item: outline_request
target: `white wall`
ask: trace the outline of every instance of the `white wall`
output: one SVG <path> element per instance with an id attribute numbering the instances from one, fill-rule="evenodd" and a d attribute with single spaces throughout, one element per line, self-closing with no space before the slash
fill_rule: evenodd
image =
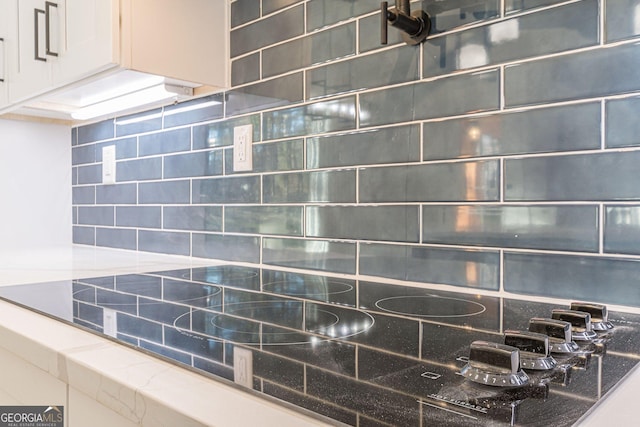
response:
<path id="1" fill-rule="evenodd" d="M 71 197 L 71 134 L 70 127 L 62 125 L 0 119 L 0 252 L 12 252 L 18 250 L 31 250 L 62 246 L 71 244 Z"/>

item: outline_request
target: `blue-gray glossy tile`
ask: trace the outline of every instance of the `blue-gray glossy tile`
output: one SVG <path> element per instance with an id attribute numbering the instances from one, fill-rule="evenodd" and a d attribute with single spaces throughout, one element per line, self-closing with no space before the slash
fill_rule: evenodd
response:
<path id="1" fill-rule="evenodd" d="M 137 234 L 136 230 L 132 229 L 102 228 L 96 228 L 96 246 L 102 246 L 123 249 L 137 250 Z"/>
<path id="2" fill-rule="evenodd" d="M 168 229 L 190 230 L 197 231 L 222 231 L 222 207 L 204 206 L 163 206 L 163 228 Z"/>
<path id="3" fill-rule="evenodd" d="M 360 274 L 427 283 L 434 283 L 494 290 L 499 289 L 500 259 L 499 252 L 486 250 L 463 250 L 432 248 L 416 246 L 369 244 L 360 244 Z"/>
<path id="4" fill-rule="evenodd" d="M 307 27 L 308 31 L 316 29 L 336 23 L 344 20 L 348 20 L 358 16 L 375 10 L 379 10 L 379 3 L 368 1 L 346 1 L 324 0 L 312 0 L 307 3 Z M 374 38 L 379 39 L 378 31 L 372 34 Z"/>
<path id="5" fill-rule="evenodd" d="M 368 89 L 412 81 L 419 79 L 419 52 L 412 47 L 403 45 L 397 48 L 388 50 L 327 65 L 307 71 L 306 82 L 306 93 L 308 99 L 315 99 L 337 94 L 348 93 L 364 89 Z"/>
<path id="6" fill-rule="evenodd" d="M 640 188 L 637 184 L 637 170 L 640 159 L 640 152 L 618 152 L 612 153 L 585 154 L 570 156 L 560 156 L 517 159 L 506 159 L 505 164 L 505 200 L 568 200 L 592 200 L 596 201 L 617 200 L 640 200 Z"/>
<path id="7" fill-rule="evenodd" d="M 116 276 L 115 281 L 115 290 L 126 293 L 150 297 L 158 299 L 162 298 L 162 280 L 160 277 L 143 275 L 141 274 L 126 274 L 122 275 Z"/>
<path id="8" fill-rule="evenodd" d="M 336 131 L 355 129 L 356 125 L 356 112 L 355 97 L 347 97 L 334 100 L 316 102 L 308 105 L 263 113 L 263 139 L 265 140 L 307 135 Z"/>
<path id="9" fill-rule="evenodd" d="M 162 178 L 162 159 L 158 157 L 152 158 L 131 160 L 121 161 L 116 163 L 116 181 L 119 182 L 133 181 L 156 180 Z"/>
<path id="10" fill-rule="evenodd" d="M 311 202 L 352 203 L 356 201 L 356 175 L 354 170 L 348 170 L 323 171 L 265 175 L 263 179 L 263 197 L 264 203 L 288 203 Z"/>
<path id="11" fill-rule="evenodd" d="M 263 78 L 273 76 L 298 69 L 353 55 L 356 53 L 355 41 L 356 37 L 355 23 L 351 23 L 320 32 L 317 32 L 303 38 L 296 39 L 274 47 L 266 49 L 262 52 L 262 72 Z"/>
<path id="12" fill-rule="evenodd" d="M 447 1 L 423 2 L 422 8 L 430 15 L 432 28 L 430 33 L 435 34 L 478 22 L 500 17 L 500 0 L 481 0 L 477 1 L 459 0 L 449 0 Z M 413 7 L 418 8 L 418 3 Z"/>
<path id="13" fill-rule="evenodd" d="M 78 144 L 80 145 L 91 142 L 112 138 L 114 137 L 114 123 L 113 119 L 103 121 L 78 127 L 77 131 L 78 133 Z"/>
<path id="14" fill-rule="evenodd" d="M 638 17 L 640 7 L 637 0 L 607 0 L 605 4 L 606 30 L 606 38 L 607 42 L 615 41 L 633 37 L 640 34 L 640 28 L 638 25 Z"/>
<path id="15" fill-rule="evenodd" d="M 281 235 L 302 236 L 303 207 L 295 206 L 229 206 L 225 208 L 225 232 L 262 234 L 273 235 Z"/>
<path id="16" fill-rule="evenodd" d="M 640 274 L 640 264 L 637 259 L 629 259 L 597 257 L 510 253 L 505 253 L 504 268 L 504 285 L 505 291 L 521 294 L 563 298 L 574 300 L 586 300 L 603 303 L 619 304 L 626 306 L 640 306 L 640 292 L 638 292 L 638 278 Z"/>
<path id="17" fill-rule="evenodd" d="M 193 204 L 208 203 L 260 203 L 260 176 L 254 176 L 240 177 L 218 178 L 194 180 L 192 185 L 193 191 Z"/>
<path id="18" fill-rule="evenodd" d="M 222 342 L 211 338 L 204 335 L 193 332 L 186 334 L 181 330 L 164 325 L 164 331 L 165 345 L 203 357 L 209 360 L 213 360 L 222 361 L 223 355 L 223 347 Z"/>
<path id="19" fill-rule="evenodd" d="M 211 258 L 229 261 L 260 263 L 260 240 L 258 237 L 193 233 L 192 252 L 192 256 L 203 258 Z"/>
<path id="20" fill-rule="evenodd" d="M 82 225 L 91 225 L 114 226 L 114 206 L 88 206 L 86 207 L 80 207 L 78 213 L 78 223 Z"/>
<path id="21" fill-rule="evenodd" d="M 116 149 L 116 160 L 128 159 L 137 157 L 137 136 L 128 137 L 106 141 L 95 145 L 95 158 L 97 162 L 102 162 L 102 149 L 103 147 L 115 145 Z"/>
<path id="22" fill-rule="evenodd" d="M 526 63 L 510 65 L 505 68 L 505 106 L 520 106 L 620 94 L 640 90 L 640 81 L 636 77 L 636 71 L 640 66 L 640 44 L 627 44 L 608 48 L 554 57 Z"/>
<path id="23" fill-rule="evenodd" d="M 412 84 L 364 94 L 360 95 L 360 126 L 369 126 L 459 115 L 475 112 L 497 110 L 499 106 L 499 73 L 495 70 L 449 77 L 434 81 Z M 389 100 L 402 100 L 402 102 L 389 102 Z"/>
<path id="24" fill-rule="evenodd" d="M 306 153 L 307 165 L 308 169 L 330 167 L 375 164 L 401 163 L 416 162 L 420 160 L 420 130 L 417 124 L 408 126 L 394 127 L 321 137 L 307 138 L 307 149 Z"/>
<path id="25" fill-rule="evenodd" d="M 245 23 L 251 21 L 260 17 L 260 1 L 252 0 L 237 0 L 231 3 L 231 26 L 232 28 Z"/>
<path id="26" fill-rule="evenodd" d="M 444 206 L 422 206 L 422 243 L 454 244 L 504 247 L 597 252 L 599 240 L 598 225 L 598 208 L 594 206 L 571 206 L 555 205 L 533 206 L 507 205 L 493 206 L 463 205 L 457 206 L 448 205 Z"/>
<path id="27" fill-rule="evenodd" d="M 140 157 L 152 155 L 163 154 L 182 151 L 189 151 L 191 148 L 191 133 L 190 128 L 182 128 L 180 129 L 139 136 L 139 155 Z"/>
<path id="28" fill-rule="evenodd" d="M 302 139 L 282 141 L 272 143 L 258 144 L 253 144 L 253 169 L 248 173 L 282 171 L 295 170 L 303 169 L 304 148 Z M 233 168 L 233 150 L 227 150 L 225 154 L 225 168 L 226 174 L 236 173 Z M 240 171 L 239 173 L 247 173 Z"/>
<path id="29" fill-rule="evenodd" d="M 163 170 L 164 178 L 170 178 L 193 177 L 222 175 L 223 171 L 223 152 L 220 150 L 212 151 L 200 152 L 167 156 L 164 157 L 164 166 Z"/>
<path id="30" fill-rule="evenodd" d="M 272 44 L 286 40 L 304 33 L 304 5 L 301 5 L 252 23 L 244 27 L 231 30 L 230 39 L 230 53 L 232 58 L 248 52 L 262 48 Z"/>
<path id="31" fill-rule="evenodd" d="M 117 318 L 118 332 L 135 337 L 162 344 L 163 340 L 163 334 L 162 327 L 160 324 L 136 317 L 121 313 L 117 313 Z"/>
<path id="32" fill-rule="evenodd" d="M 286 105 L 302 101 L 304 96 L 303 79 L 303 72 L 288 75 L 234 89 L 227 92 L 226 115 L 230 116 L 262 110 Z"/>
<path id="33" fill-rule="evenodd" d="M 606 130 L 606 146 L 610 148 L 614 148 L 640 145 L 640 121 L 636 119 L 640 116 L 640 97 L 633 97 L 633 98 L 610 100 L 606 102 L 606 116 L 605 120 Z"/>
<path id="34" fill-rule="evenodd" d="M 532 110 L 514 113 L 503 113 L 471 118 L 463 118 L 425 123 L 423 127 L 424 148 L 423 146 L 424 160 L 432 160 L 501 155 L 596 149 L 600 148 L 600 118 L 601 112 L 600 103 L 588 103 L 590 104 L 573 105 Z"/>
<path id="35" fill-rule="evenodd" d="M 107 276 L 103 277 L 96 277 L 92 278 L 80 279 L 81 282 L 87 284 L 97 287 L 107 289 L 115 289 L 115 276 Z"/>
<path id="36" fill-rule="evenodd" d="M 164 301 L 157 301 L 145 298 L 139 298 L 139 316 L 142 318 L 170 325 L 172 325 L 177 321 L 186 321 L 188 326 L 190 307 L 183 305 L 174 304 Z"/>
<path id="37" fill-rule="evenodd" d="M 419 206 L 411 206 L 307 206 L 305 219 L 306 236 L 310 237 L 389 241 L 418 243 L 420 234 Z"/>
<path id="38" fill-rule="evenodd" d="M 163 109 L 164 115 L 163 126 L 165 129 L 178 126 L 191 124 L 215 119 L 222 118 L 224 113 L 224 94 L 215 94 L 212 95 L 167 106 Z"/>
<path id="39" fill-rule="evenodd" d="M 428 77 L 450 73 L 454 71 L 468 69 L 570 50 L 598 44 L 598 0 L 586 0 L 559 7 L 518 17 L 428 40 L 424 45 L 424 76 Z"/>
<path id="40" fill-rule="evenodd" d="M 142 206 L 116 206 L 116 226 L 121 227 L 161 228 L 161 224 L 162 212 L 160 207 Z"/>
<path id="41" fill-rule="evenodd" d="M 550 5 L 564 2 L 564 0 L 505 0 L 505 12 L 508 14 L 536 8 Z"/>
<path id="42" fill-rule="evenodd" d="M 74 205 L 89 204 L 96 204 L 96 186 L 85 186 L 83 187 L 74 187 L 72 190 L 72 202 Z"/>
<path id="43" fill-rule="evenodd" d="M 640 206 L 605 206 L 604 246 L 605 252 L 614 253 L 622 253 L 640 255 Z"/>
<path id="44" fill-rule="evenodd" d="M 73 226 L 72 233 L 72 240 L 74 244 L 95 245 L 95 227 L 89 227 Z"/>
<path id="45" fill-rule="evenodd" d="M 177 362 L 191 366 L 192 356 L 191 354 L 171 349 L 162 345 L 152 343 L 144 340 L 140 340 L 139 346 L 142 348 L 154 353 L 171 359 Z"/>
<path id="46" fill-rule="evenodd" d="M 170 181 L 146 183 L 139 183 L 139 204 L 189 204 L 191 199 L 190 188 L 190 180 L 181 180 L 179 181 Z"/>
<path id="47" fill-rule="evenodd" d="M 76 127 L 74 128 L 72 128 L 71 131 L 72 147 L 74 147 L 78 145 L 78 128 Z"/>
<path id="48" fill-rule="evenodd" d="M 77 184 L 96 184 L 102 182 L 102 165 L 90 165 L 88 166 L 82 166 L 77 168 L 78 175 L 77 176 Z"/>
<path id="49" fill-rule="evenodd" d="M 71 178 L 72 183 L 71 181 L 72 186 L 76 186 L 78 183 L 78 168 L 76 167 L 72 167 Z"/>
<path id="50" fill-rule="evenodd" d="M 500 177 L 499 162 L 495 160 L 478 161 L 410 166 L 402 166 L 361 169 L 359 177 L 359 188 L 360 202 L 372 203 L 377 202 L 413 202 L 430 201 L 434 202 L 455 201 L 497 201 L 499 197 L 499 187 Z"/>
<path id="51" fill-rule="evenodd" d="M 96 304 L 96 287 L 76 282 L 72 283 L 73 298 L 74 300 Z"/>
<path id="52" fill-rule="evenodd" d="M 189 233 L 169 232 L 152 231 L 144 230 L 139 230 L 138 235 L 138 250 L 142 251 L 172 254 L 190 256 L 190 246 L 191 242 Z"/>
<path id="53" fill-rule="evenodd" d="M 261 54 L 259 52 L 234 60 L 231 64 L 231 81 L 232 87 L 260 80 L 260 62 Z"/>
<path id="54" fill-rule="evenodd" d="M 101 326 L 103 325 L 103 319 L 104 315 L 102 307 L 98 307 L 89 304 L 79 303 L 78 306 L 78 312 L 77 317 L 85 321 Z"/>
<path id="55" fill-rule="evenodd" d="M 356 245 L 353 243 L 305 239 L 263 238 L 263 256 L 262 263 L 287 267 L 301 268 L 351 274 L 356 273 Z"/>
<path id="56" fill-rule="evenodd" d="M 177 302 L 205 308 L 218 308 L 222 307 L 222 288 L 214 286 L 167 279 L 163 279 L 163 298 L 164 300 Z"/>
<path id="57" fill-rule="evenodd" d="M 105 289 L 96 289 L 96 301 L 99 306 L 119 311 L 120 312 L 128 313 L 136 315 L 137 311 L 137 297 L 134 295 L 129 295 Z M 119 316 L 121 313 L 118 313 L 118 318 Z"/>
<path id="58" fill-rule="evenodd" d="M 263 16 L 268 14 L 292 5 L 303 2 L 305 0 L 262 0 L 262 6 Z"/>
<path id="59" fill-rule="evenodd" d="M 137 200 L 137 184 L 133 183 L 128 184 L 102 185 L 96 187 L 96 204 L 136 204 Z"/>
<path id="60" fill-rule="evenodd" d="M 78 165 L 83 164 L 92 163 L 96 162 L 96 153 L 95 144 L 79 146 L 74 146 L 72 149 L 72 165 Z"/>
<path id="61" fill-rule="evenodd" d="M 216 147 L 228 146 L 233 145 L 234 131 L 234 127 L 251 124 L 253 127 L 253 142 L 260 141 L 261 135 L 260 114 L 250 116 L 240 117 L 193 127 L 193 149 L 195 150 Z"/>
<path id="62" fill-rule="evenodd" d="M 116 118 L 115 124 L 116 128 L 116 136 L 119 137 L 158 130 L 162 129 L 162 108 L 151 110 Z"/>

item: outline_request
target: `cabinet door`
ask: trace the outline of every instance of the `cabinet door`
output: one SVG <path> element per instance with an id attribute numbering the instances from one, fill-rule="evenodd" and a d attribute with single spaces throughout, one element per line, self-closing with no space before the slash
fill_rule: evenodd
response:
<path id="1" fill-rule="evenodd" d="M 7 44 L 9 41 L 9 29 L 7 16 L 8 16 L 7 0 L 0 0 L 0 108 L 5 107 L 8 103 L 8 90 L 7 86 L 9 81 L 7 74 L 8 58 L 8 49 Z"/>
<path id="2" fill-rule="evenodd" d="M 53 65 L 53 82 L 56 87 L 76 81 L 115 66 L 119 61 L 119 19 L 120 9 L 118 0 L 66 0 L 64 7 L 66 31 L 61 55 Z"/>
<path id="3" fill-rule="evenodd" d="M 52 64 L 56 62 L 61 53 L 64 31 L 64 0 L 47 1 L 43 0 L 19 0 L 18 5 L 18 58 L 17 69 L 9 87 L 10 102 L 18 102 L 40 94 L 52 88 Z"/>

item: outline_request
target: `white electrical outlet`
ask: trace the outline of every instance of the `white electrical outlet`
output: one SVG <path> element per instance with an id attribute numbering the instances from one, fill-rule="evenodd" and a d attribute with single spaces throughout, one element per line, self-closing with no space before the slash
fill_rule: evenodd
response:
<path id="1" fill-rule="evenodd" d="M 109 336 L 116 337 L 117 333 L 117 315 L 116 311 L 111 309 L 103 308 L 103 333 Z"/>
<path id="2" fill-rule="evenodd" d="M 102 148 L 102 184 L 116 184 L 116 149 L 115 145 L 110 145 Z"/>
<path id="3" fill-rule="evenodd" d="M 253 167 L 252 160 L 252 144 L 253 126 L 250 124 L 246 125 L 234 127 L 234 144 L 233 167 L 234 171 L 251 171 Z"/>
<path id="4" fill-rule="evenodd" d="M 234 382 L 245 387 L 253 388 L 253 374 L 252 351 L 241 347 L 234 346 L 234 352 L 233 356 L 234 364 Z"/>

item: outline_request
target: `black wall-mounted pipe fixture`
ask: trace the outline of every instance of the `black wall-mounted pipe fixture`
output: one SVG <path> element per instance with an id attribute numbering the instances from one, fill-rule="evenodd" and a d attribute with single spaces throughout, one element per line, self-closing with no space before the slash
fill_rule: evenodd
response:
<path id="1" fill-rule="evenodd" d="M 431 26 L 429 15 L 423 10 L 410 11 L 410 0 L 395 0 L 395 9 L 388 9 L 388 1 L 381 2 L 380 13 L 381 11 L 381 44 L 387 45 L 387 26 L 389 24 L 401 30 L 403 40 L 409 45 L 415 45 L 420 43 L 425 40 L 429 33 Z"/>

